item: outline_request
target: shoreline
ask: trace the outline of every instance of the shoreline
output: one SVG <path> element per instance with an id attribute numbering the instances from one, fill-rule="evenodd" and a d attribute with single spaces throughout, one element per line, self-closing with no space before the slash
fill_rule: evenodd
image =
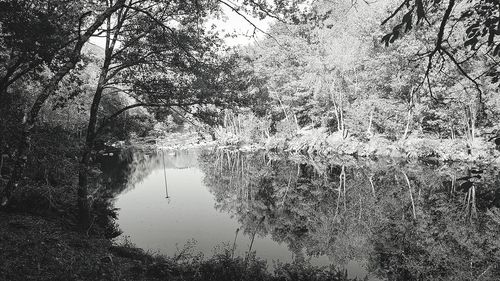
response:
<path id="1" fill-rule="evenodd" d="M 375 136 L 368 140 L 363 141 L 353 137 L 342 138 L 341 134 L 335 133 L 331 134 L 314 132 L 304 134 L 286 138 L 273 136 L 265 140 L 251 141 L 246 140 L 228 141 L 222 139 L 218 140 L 216 146 L 222 148 L 236 149 L 245 152 L 255 152 L 261 150 L 311 156 L 331 157 L 348 156 L 358 159 L 370 159 L 389 158 L 410 161 L 415 160 L 440 164 L 458 162 L 500 166 L 500 152 L 493 143 L 478 137 L 471 142 L 461 139 L 451 139 L 419 138 L 411 137 L 404 140 L 391 141 L 379 136 Z"/>

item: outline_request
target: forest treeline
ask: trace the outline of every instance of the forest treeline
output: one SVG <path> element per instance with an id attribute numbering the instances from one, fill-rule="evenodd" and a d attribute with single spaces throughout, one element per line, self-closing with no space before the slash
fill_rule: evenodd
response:
<path id="1" fill-rule="evenodd" d="M 270 27 L 269 37 L 239 51 L 244 61 L 242 65 L 254 71 L 252 90 L 262 98 L 248 113 L 227 112 L 219 133 L 229 144 L 260 141 L 268 148 L 288 149 L 296 151 L 346 153 L 366 156 L 373 155 L 424 158 L 433 157 L 443 160 L 465 160 L 493 158 L 499 128 L 498 80 L 497 75 L 499 49 L 497 39 L 498 15 L 484 15 L 489 8 L 499 6 L 489 1 L 450 1 L 437 8 L 426 1 L 402 1 L 409 6 L 398 6 L 401 1 L 381 1 L 368 5 L 353 6 L 351 1 L 315 1 L 311 10 L 293 22 L 277 22 Z M 417 11 L 422 3 L 428 5 L 424 11 Z M 447 14 L 450 4 L 454 11 Z M 487 21 L 487 27 L 482 25 L 482 19 Z"/>
<path id="2" fill-rule="evenodd" d="M 451 160 L 490 159 L 497 156 L 494 143 L 498 130 L 498 71 L 497 60 L 500 50 L 497 39 L 499 27 L 496 2 L 492 0 L 462 1 L 389 0 L 372 3 L 339 0 L 306 2 L 268 1 L 227 2 L 222 0 L 190 1 L 128 1 L 13 0 L 0 2 L 0 96 L 1 204 L 7 207 L 18 186 L 32 186 L 22 181 L 31 180 L 48 186 L 67 186 L 78 209 L 82 225 L 89 226 L 92 194 L 98 185 L 96 158 L 105 143 L 150 135 L 158 136 L 180 128 L 185 124 L 211 135 L 224 144 L 260 143 L 272 148 L 314 152 L 323 151 L 348 154 L 429 157 Z M 222 7 L 254 25 L 256 32 L 264 32 L 263 37 L 246 46 L 230 48 L 225 45 L 223 35 L 212 23 L 214 18 L 222 17 Z M 267 31 L 257 28 L 257 18 L 272 20 Z M 91 38 L 101 38 L 100 46 L 91 43 Z"/>

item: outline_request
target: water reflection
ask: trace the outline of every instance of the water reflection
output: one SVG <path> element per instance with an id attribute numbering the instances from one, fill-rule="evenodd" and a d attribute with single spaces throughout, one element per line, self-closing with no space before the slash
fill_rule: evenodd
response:
<path id="1" fill-rule="evenodd" d="M 476 174 L 477 167 L 462 165 L 434 166 L 415 163 L 407 164 L 390 161 L 358 161 L 354 159 L 338 159 L 318 160 L 270 156 L 263 153 L 249 154 L 227 151 L 192 151 L 181 153 L 133 153 L 132 158 L 121 158 L 130 162 L 121 178 L 115 174 L 114 178 L 122 181 L 115 189 L 128 191 L 119 195 L 116 204 L 120 208 L 119 223 L 123 230 L 139 246 L 172 254 L 176 249 L 175 243 L 182 244 L 192 238 L 199 240 L 197 249 L 209 254 L 217 243 L 224 242 L 231 246 L 235 238 L 236 229 L 240 229 L 237 241 L 237 254 L 243 255 L 249 249 L 252 237 L 256 237 L 252 248 L 260 256 L 269 260 L 307 259 L 312 256 L 320 256 L 312 261 L 318 264 L 334 264 L 347 268 L 352 276 L 363 278 L 369 272 L 370 279 L 395 280 L 496 280 L 500 273 L 498 252 L 500 245 L 500 195 L 498 170 L 487 169 Z M 170 204 L 165 198 L 165 181 L 171 198 Z"/>
<path id="2" fill-rule="evenodd" d="M 115 207 L 120 208 L 118 222 L 125 235 L 130 236 L 130 240 L 140 247 L 170 255 L 175 255 L 186 244 L 190 244 L 193 239 L 196 241 L 194 250 L 202 252 L 207 255 L 211 255 L 216 247 L 232 247 L 235 240 L 236 230 L 241 227 L 237 220 L 228 213 L 219 211 L 214 207 L 216 203 L 213 196 L 203 182 L 204 174 L 198 166 L 198 151 L 188 151 L 152 152 L 148 153 L 127 151 L 128 157 L 113 155 L 105 162 L 105 166 L 112 166 L 113 161 L 128 161 L 139 167 L 130 167 L 126 170 L 130 173 L 126 178 L 131 181 L 116 190 L 124 191 L 116 197 Z M 267 259 L 270 263 L 274 260 L 291 261 L 292 255 L 286 245 L 277 243 L 270 238 L 257 233 L 252 248 L 260 257 Z M 244 256 L 250 247 L 251 235 L 240 233 L 236 238 L 234 255 Z M 323 265 L 330 264 L 327 258 L 314 258 L 315 263 Z M 124 172 L 107 174 L 107 179 L 120 178 Z M 168 187 L 168 200 L 166 196 L 166 187 Z M 110 168 L 105 171 L 115 171 Z M 165 170 L 163 163 L 165 159 Z"/>

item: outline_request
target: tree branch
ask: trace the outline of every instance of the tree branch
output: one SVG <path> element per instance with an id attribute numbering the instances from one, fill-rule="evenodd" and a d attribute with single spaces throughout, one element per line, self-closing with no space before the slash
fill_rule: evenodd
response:
<path id="1" fill-rule="evenodd" d="M 176 32 L 170 27 L 166 25 L 166 24 L 159 20 L 152 14 L 150 12 L 140 8 L 131 6 L 132 5 L 127 5 L 125 6 L 140 13 L 142 13 L 152 20 L 164 29 L 168 30 L 172 35 L 172 38 L 176 41 L 177 45 L 177 47 L 181 49 L 186 54 L 197 62 L 199 62 L 198 59 L 193 56 L 184 46 L 179 40 L 176 35 Z"/>
<path id="2" fill-rule="evenodd" d="M 276 41 L 279 46 L 281 46 L 281 45 L 277 39 L 273 36 L 267 32 L 263 30 L 256 25 L 243 14 L 239 11 L 239 9 L 233 6 L 232 6 L 226 2 L 221 0 L 219 0 L 217 1 L 231 9 L 234 12 L 240 16 L 247 22 L 254 27 L 254 33 L 255 35 L 255 30 L 257 30 L 271 38 Z"/>
<path id="3" fill-rule="evenodd" d="M 381 23 L 381 25 L 385 25 L 388 21 L 396 16 L 400 11 L 403 7 L 409 3 L 409 0 L 405 0 L 394 12 Z"/>

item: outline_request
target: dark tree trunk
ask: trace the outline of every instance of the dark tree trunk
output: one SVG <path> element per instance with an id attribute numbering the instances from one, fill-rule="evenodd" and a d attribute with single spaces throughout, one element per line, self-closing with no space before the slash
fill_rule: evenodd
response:
<path id="1" fill-rule="evenodd" d="M 88 200 L 88 174 L 92 161 L 91 157 L 94 147 L 94 143 L 97 136 L 97 125 L 99 105 L 102 98 L 103 91 L 108 79 L 109 68 L 112 60 L 112 56 L 116 41 L 116 35 L 111 41 L 111 22 L 109 18 L 107 21 L 107 27 L 105 53 L 104 61 L 100 71 L 98 83 L 93 98 L 90 110 L 89 122 L 86 133 L 86 140 L 81 159 L 79 170 L 78 195 L 78 206 L 81 231 L 86 231 L 90 226 L 90 204 Z M 123 17 L 117 25 L 115 32 L 118 32 L 123 23 Z M 123 10 L 119 12 L 121 14 Z"/>
<path id="2" fill-rule="evenodd" d="M 80 164 L 79 169 L 79 177 L 78 188 L 77 197 L 78 195 L 77 203 L 80 227 L 81 231 L 83 232 L 87 231 L 90 225 L 90 207 L 88 199 L 88 172 L 90 164 L 91 156 L 91 149 L 86 144 L 84 151 Z"/>
<path id="3" fill-rule="evenodd" d="M 105 80 L 100 79 L 99 84 L 96 90 L 91 107 L 89 122 L 86 134 L 86 139 L 80 163 L 78 182 L 78 206 L 80 229 L 85 232 L 90 226 L 90 205 L 88 199 L 88 174 L 91 163 L 91 157 L 94 146 L 94 142 L 96 137 L 95 130 L 96 132 L 97 117 L 98 109 L 103 90 L 101 82 Z M 101 78 L 106 75 L 104 70 L 101 74 Z"/>

